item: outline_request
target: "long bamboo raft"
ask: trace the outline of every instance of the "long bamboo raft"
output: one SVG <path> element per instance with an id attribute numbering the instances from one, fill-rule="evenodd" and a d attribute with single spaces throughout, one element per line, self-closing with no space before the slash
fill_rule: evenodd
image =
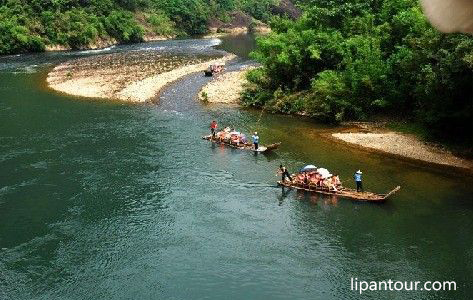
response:
<path id="1" fill-rule="evenodd" d="M 285 181 L 286 182 L 278 181 L 278 185 L 305 191 L 318 193 L 322 194 L 339 196 L 353 199 L 357 201 L 372 202 L 376 202 L 381 203 L 386 201 L 386 199 L 395 193 L 400 190 L 401 186 L 398 186 L 386 194 L 378 194 L 371 192 L 358 192 L 354 189 L 341 187 L 336 191 L 330 190 L 325 187 L 320 187 L 312 185 L 294 183 Z"/>
<path id="2" fill-rule="evenodd" d="M 222 141 L 212 138 L 211 134 L 206 136 L 204 136 L 201 138 L 212 142 L 214 142 L 213 143 L 226 145 L 226 146 L 242 150 L 247 150 L 260 153 L 266 153 L 276 149 L 280 146 L 281 143 L 276 143 L 265 146 L 259 146 L 257 150 L 255 149 L 254 148 L 252 144 L 243 144 L 237 145 Z"/>

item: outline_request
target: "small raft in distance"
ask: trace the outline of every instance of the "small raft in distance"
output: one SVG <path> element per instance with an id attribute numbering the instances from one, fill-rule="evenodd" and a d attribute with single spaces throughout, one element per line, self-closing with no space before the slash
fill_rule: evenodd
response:
<path id="1" fill-rule="evenodd" d="M 224 65 L 220 64 L 216 64 L 214 65 L 210 65 L 204 72 L 204 73 L 206 77 L 210 77 L 216 74 L 223 72 L 224 68 Z"/>
<path id="2" fill-rule="evenodd" d="M 318 187 L 311 185 L 293 183 L 285 181 L 285 182 L 277 181 L 278 185 L 305 191 L 312 192 L 329 195 L 333 195 L 343 197 L 350 198 L 357 201 L 372 202 L 376 202 L 380 203 L 385 202 L 387 198 L 395 193 L 400 190 L 400 186 L 398 186 L 386 194 L 378 194 L 371 192 L 358 192 L 354 189 L 341 187 L 336 191 L 332 191 L 325 187 Z"/>
<path id="3" fill-rule="evenodd" d="M 267 153 L 278 148 L 279 147 L 281 143 L 276 143 L 265 146 L 259 146 L 257 150 L 255 149 L 254 148 L 252 144 L 240 144 L 239 146 L 234 144 L 231 144 L 227 142 L 220 141 L 216 139 L 212 138 L 211 134 L 210 135 L 204 136 L 201 138 L 212 142 L 218 144 L 222 144 L 230 147 L 239 149 L 243 150 L 247 150 L 259 153 Z"/>

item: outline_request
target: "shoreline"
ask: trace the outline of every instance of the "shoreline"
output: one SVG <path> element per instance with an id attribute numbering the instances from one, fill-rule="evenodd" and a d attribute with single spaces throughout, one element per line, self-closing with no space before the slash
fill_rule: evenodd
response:
<path id="1" fill-rule="evenodd" d="M 348 128 L 338 128 L 322 135 L 336 142 L 344 144 L 349 147 L 393 157 L 426 165 L 464 171 L 464 172 L 473 173 L 473 161 L 454 156 L 451 152 L 444 149 L 439 145 L 425 143 L 417 137 L 411 134 L 407 134 L 385 129 L 384 127 L 374 126 L 374 124 L 353 124 Z"/>
<path id="2" fill-rule="evenodd" d="M 212 80 L 202 87 L 198 93 L 198 97 L 202 102 L 209 103 L 234 104 L 238 104 L 240 97 L 241 92 L 244 90 L 244 86 L 247 82 L 245 76 L 248 71 L 255 67 L 247 67 L 242 69 L 234 71 L 228 71 L 218 75 Z"/>
<path id="3" fill-rule="evenodd" d="M 122 45 L 131 45 L 129 44 L 117 42 L 114 38 L 109 40 L 101 40 L 95 43 L 90 44 L 86 47 L 81 47 L 74 49 L 68 46 L 57 44 L 52 44 L 46 45 L 44 51 L 39 51 L 14 53 L 6 54 L 1 54 L 0 57 L 4 57 L 28 54 L 41 53 L 56 52 L 79 51 L 98 50 L 102 50 L 110 47 L 114 47 Z M 184 38 L 196 38 L 209 39 L 230 36 L 246 35 L 255 34 L 259 34 L 263 35 L 269 33 L 261 29 L 261 31 L 216 32 L 210 32 L 204 35 L 190 36 Z M 142 42 L 130 43 L 133 45 L 152 42 L 175 40 L 179 40 L 178 36 L 145 36 Z"/>
<path id="4" fill-rule="evenodd" d="M 81 47 L 77 49 L 73 49 L 69 46 L 62 45 L 58 44 L 50 44 L 45 46 L 44 52 L 54 52 L 77 51 L 98 50 L 102 50 L 111 47 L 122 45 L 127 45 L 117 41 L 115 38 L 111 38 L 109 39 L 100 39 L 97 41 L 88 45 L 87 47 Z M 168 37 L 164 36 L 156 36 L 148 35 L 143 37 L 143 42 L 132 43 L 135 44 L 162 41 L 174 39 L 177 38 L 172 36 Z"/>

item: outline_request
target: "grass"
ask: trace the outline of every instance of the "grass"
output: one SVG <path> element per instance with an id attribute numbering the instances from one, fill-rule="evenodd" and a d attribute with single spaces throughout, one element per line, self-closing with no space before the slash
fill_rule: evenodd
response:
<path id="1" fill-rule="evenodd" d="M 201 99 L 203 103 L 207 103 L 209 102 L 208 95 L 206 92 L 202 92 L 201 95 Z"/>

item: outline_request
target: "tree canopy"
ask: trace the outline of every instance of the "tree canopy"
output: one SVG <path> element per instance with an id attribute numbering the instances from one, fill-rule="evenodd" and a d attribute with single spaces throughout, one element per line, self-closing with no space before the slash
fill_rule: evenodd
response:
<path id="1" fill-rule="evenodd" d="M 44 50 L 46 45 L 61 45 L 75 49 L 86 47 L 100 40 L 107 40 L 114 39 L 122 43 L 141 41 L 147 33 L 158 35 L 179 36 L 202 34 L 208 32 L 207 23 L 212 18 L 228 19 L 228 14 L 235 10 L 244 12 L 257 19 L 265 21 L 269 20 L 270 15 L 268 7 L 279 0 L 53 0 L 0 0 L 0 54 L 6 54 L 23 52 L 40 51 Z"/>
<path id="2" fill-rule="evenodd" d="M 243 96 L 243 101 L 248 105 L 286 113 L 301 113 L 329 122 L 338 122 L 348 120 L 367 120 L 375 116 L 386 115 L 408 118 L 425 126 L 437 137 L 456 138 L 472 142 L 473 90 L 473 36 L 461 34 L 442 34 L 430 26 L 416 0 L 319 0 L 303 2 L 307 5 L 304 15 L 298 20 L 275 19 L 271 24 L 273 33 L 259 39 L 253 57 L 264 66 L 250 72 L 248 76 L 250 83 Z"/>

